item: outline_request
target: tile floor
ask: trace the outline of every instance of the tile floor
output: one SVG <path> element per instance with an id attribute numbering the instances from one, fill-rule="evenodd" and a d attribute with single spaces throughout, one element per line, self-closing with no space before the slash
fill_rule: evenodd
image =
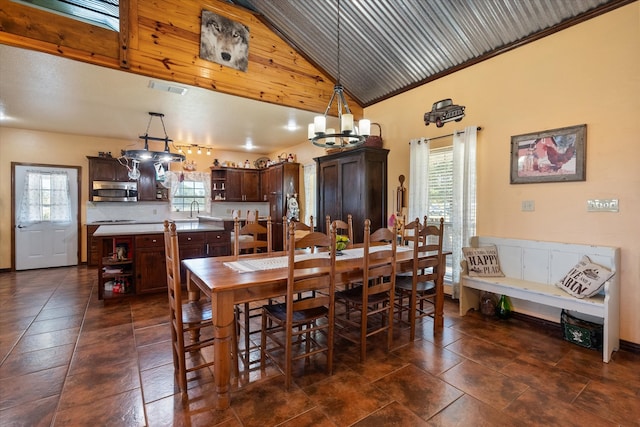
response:
<path id="1" fill-rule="evenodd" d="M 640 426 L 640 354 L 623 351 L 616 352 L 610 364 L 604 364 L 598 352 L 586 350 L 561 340 L 555 333 L 516 319 L 501 321 L 474 313 L 459 318 L 455 301 L 447 300 L 444 330 L 434 334 L 430 320 L 423 321 L 416 342 L 408 342 L 406 329 L 397 327 L 392 352 L 384 352 L 384 341 L 371 342 L 367 364 L 358 363 L 356 354 L 345 342 L 337 342 L 334 376 L 327 377 L 322 363 L 311 363 L 289 392 L 284 391 L 282 374 L 273 366 L 243 372 L 232 394 L 232 406 L 222 412 L 214 409 L 212 374 L 206 370 L 190 380 L 189 401 L 183 406 L 174 379 L 164 294 L 105 304 L 96 297 L 96 269 L 75 267 L 0 274 L 0 426 L 134 426 L 138 425 L 161 426 L 394 426 L 447 425 L 474 426 L 618 426 Z"/>

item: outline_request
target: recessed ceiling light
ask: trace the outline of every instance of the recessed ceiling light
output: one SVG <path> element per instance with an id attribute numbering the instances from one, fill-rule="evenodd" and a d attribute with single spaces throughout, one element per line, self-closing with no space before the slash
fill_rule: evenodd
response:
<path id="1" fill-rule="evenodd" d="M 173 93 L 179 95 L 183 95 L 187 93 L 188 89 L 184 87 L 175 85 L 171 85 L 167 83 L 156 81 L 150 80 L 148 87 L 156 90 Z"/>

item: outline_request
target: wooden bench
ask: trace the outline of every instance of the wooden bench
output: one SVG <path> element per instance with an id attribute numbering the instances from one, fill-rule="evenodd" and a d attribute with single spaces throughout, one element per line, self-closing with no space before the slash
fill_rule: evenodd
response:
<path id="1" fill-rule="evenodd" d="M 528 240 L 475 236 L 470 241 L 471 247 L 496 246 L 501 269 L 506 277 L 469 277 L 464 268 L 460 280 L 460 315 L 464 316 L 470 308 L 479 309 L 481 291 L 485 291 L 510 297 L 514 311 L 557 322 L 563 309 L 600 319 L 603 326 L 603 361 L 609 362 L 612 352 L 619 349 L 620 257 L 620 249 L 615 247 L 597 246 Z M 605 283 L 604 287 L 600 293 L 590 298 L 579 299 L 572 296 L 555 285 L 584 255 L 588 256 L 592 262 L 603 266 L 617 273 Z"/>

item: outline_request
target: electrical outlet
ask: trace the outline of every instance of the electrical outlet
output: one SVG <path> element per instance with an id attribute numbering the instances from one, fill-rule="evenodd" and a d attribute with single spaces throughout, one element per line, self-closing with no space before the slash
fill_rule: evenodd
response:
<path id="1" fill-rule="evenodd" d="M 587 202 L 587 211 L 592 212 L 619 212 L 619 204 L 618 199 L 588 199 Z"/>
<path id="2" fill-rule="evenodd" d="M 535 210 L 535 202 L 532 200 L 523 200 L 521 203 L 521 210 L 524 211 L 530 212 Z"/>

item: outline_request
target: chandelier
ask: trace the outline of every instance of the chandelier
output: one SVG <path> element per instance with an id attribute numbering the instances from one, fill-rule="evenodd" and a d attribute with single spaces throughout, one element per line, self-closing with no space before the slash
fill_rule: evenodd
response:
<path id="1" fill-rule="evenodd" d="M 325 148 L 337 148 L 354 147 L 363 144 L 370 134 L 370 120 L 363 119 L 358 122 L 358 127 L 354 126 L 354 118 L 348 105 L 345 97 L 343 87 L 340 83 L 340 0 L 337 0 L 337 79 L 332 96 L 323 116 L 318 116 L 314 117 L 314 122 L 308 125 L 308 138 L 314 145 Z M 327 128 L 327 116 L 335 100 L 337 103 L 337 107 L 340 129 Z"/>
<path id="2" fill-rule="evenodd" d="M 144 135 L 139 136 L 140 139 L 144 140 L 144 149 L 140 150 L 122 150 L 122 155 L 126 158 L 140 162 L 148 161 L 161 162 L 180 162 L 185 160 L 185 156 L 182 154 L 171 153 L 169 149 L 169 142 L 173 142 L 168 137 L 163 119 L 164 115 L 161 113 L 149 112 L 149 120 L 146 131 Z M 149 128 L 154 117 L 158 117 L 160 119 L 165 136 L 162 138 L 149 136 Z M 164 151 L 149 151 L 149 141 L 164 141 Z"/>

